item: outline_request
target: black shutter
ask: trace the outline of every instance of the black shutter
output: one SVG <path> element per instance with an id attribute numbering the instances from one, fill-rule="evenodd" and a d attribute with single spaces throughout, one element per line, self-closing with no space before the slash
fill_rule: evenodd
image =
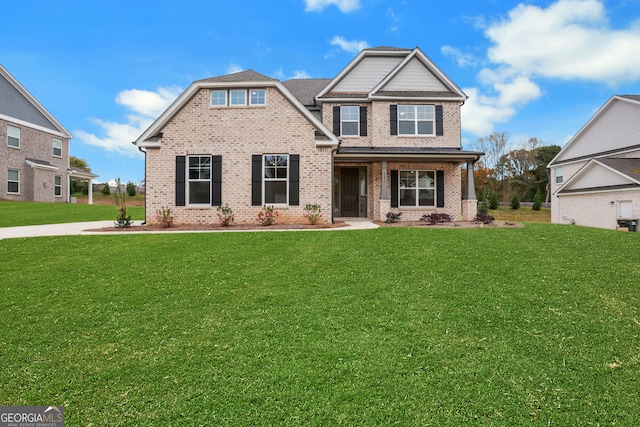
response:
<path id="1" fill-rule="evenodd" d="M 397 135 L 398 133 L 397 118 L 397 105 L 390 105 L 390 134 L 393 135 Z"/>
<path id="2" fill-rule="evenodd" d="M 435 122 L 436 131 L 436 135 L 438 136 L 442 136 L 444 135 L 443 126 L 443 106 L 441 105 L 436 105 L 435 108 L 435 116 L 436 124 Z"/>
<path id="3" fill-rule="evenodd" d="M 399 186 L 399 179 L 398 170 L 391 170 L 391 207 L 398 207 L 398 203 L 399 197 L 398 198 Z"/>
<path id="4" fill-rule="evenodd" d="M 340 106 L 334 106 L 333 109 L 333 133 L 338 137 L 341 133 L 340 124 L 341 120 L 340 113 Z"/>
<path id="5" fill-rule="evenodd" d="M 185 183 L 186 177 L 186 156 L 176 156 L 176 161 L 175 192 L 175 202 L 176 206 L 185 206 L 185 195 L 186 187 Z"/>
<path id="6" fill-rule="evenodd" d="M 439 207 L 445 207 L 444 194 L 444 171 L 436 171 L 436 199 L 437 197 L 436 206 Z"/>
<path id="7" fill-rule="evenodd" d="M 299 205 L 299 171 L 300 155 L 289 155 L 289 205 L 295 206 Z"/>
<path id="8" fill-rule="evenodd" d="M 262 206 L 262 173 L 263 175 L 262 166 L 262 155 L 252 155 L 252 206 Z"/>
<path id="9" fill-rule="evenodd" d="M 218 155 L 214 155 L 212 158 L 212 171 L 211 182 L 212 206 L 221 206 L 222 202 L 221 200 L 222 174 L 222 156 Z"/>
<path id="10" fill-rule="evenodd" d="M 367 107 L 365 106 L 360 106 L 359 112 L 360 120 L 360 136 L 367 136 Z"/>

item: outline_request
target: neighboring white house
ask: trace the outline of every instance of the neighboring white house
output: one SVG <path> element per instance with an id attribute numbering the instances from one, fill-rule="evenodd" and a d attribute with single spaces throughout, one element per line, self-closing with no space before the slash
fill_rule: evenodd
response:
<path id="1" fill-rule="evenodd" d="M 615 229 L 618 225 L 618 220 L 640 220 L 640 95 L 619 95 L 611 97 L 567 144 L 549 164 L 551 183 L 551 223 L 575 224 L 610 229 Z"/>

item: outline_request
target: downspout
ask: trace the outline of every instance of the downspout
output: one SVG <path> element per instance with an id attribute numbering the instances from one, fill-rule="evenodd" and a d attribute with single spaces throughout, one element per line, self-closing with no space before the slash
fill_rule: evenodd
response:
<path id="1" fill-rule="evenodd" d="M 145 157 L 144 166 L 144 172 L 145 192 L 144 213 L 144 221 L 140 224 L 142 225 L 146 225 L 147 200 L 147 187 L 146 189 L 147 183 L 147 171 L 146 164 L 147 166 L 146 156 L 147 152 L 142 147 L 138 147 L 138 150 L 143 153 Z M 131 142 L 135 145 L 136 145 L 135 142 Z"/>

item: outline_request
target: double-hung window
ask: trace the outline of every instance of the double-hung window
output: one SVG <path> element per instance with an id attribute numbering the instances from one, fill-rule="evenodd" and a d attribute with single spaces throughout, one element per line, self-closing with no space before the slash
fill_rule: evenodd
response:
<path id="1" fill-rule="evenodd" d="M 57 174 L 54 178 L 54 194 L 57 198 L 58 197 L 62 196 L 62 176 Z"/>
<path id="2" fill-rule="evenodd" d="M 227 104 L 227 91 L 225 90 L 212 90 L 211 93 L 211 105 L 214 106 L 226 106 Z"/>
<path id="3" fill-rule="evenodd" d="M 340 134 L 343 136 L 357 136 L 360 134 L 359 129 L 359 124 L 360 120 L 359 116 L 360 108 L 359 106 L 342 106 L 340 109 L 340 127 L 341 125 Z"/>
<path id="4" fill-rule="evenodd" d="M 263 199 L 265 204 L 288 204 L 288 177 L 289 155 L 265 155 L 263 159 L 264 180 Z"/>
<path id="5" fill-rule="evenodd" d="M 233 106 L 243 106 L 247 104 L 246 100 L 247 94 L 246 90 L 242 89 L 243 90 L 230 90 L 230 105 Z"/>
<path id="6" fill-rule="evenodd" d="M 18 128 L 11 126 L 7 126 L 7 133 L 8 137 L 7 141 L 7 145 L 11 147 L 20 148 L 20 128 Z"/>
<path id="7" fill-rule="evenodd" d="M 54 138 L 53 141 L 53 156 L 56 157 L 62 157 L 62 140 Z"/>
<path id="8" fill-rule="evenodd" d="M 20 189 L 20 171 L 18 170 L 9 169 L 7 177 L 7 192 L 9 193 L 18 194 Z"/>
<path id="9" fill-rule="evenodd" d="M 399 171 L 399 201 L 400 206 L 410 207 L 435 206 L 435 195 L 436 191 L 435 180 L 435 171 L 409 170 L 411 171 Z"/>
<path id="10" fill-rule="evenodd" d="M 198 204 L 211 205 L 211 156 L 190 156 L 188 159 L 188 200 L 189 204 L 198 205 Z"/>
<path id="11" fill-rule="evenodd" d="M 556 184 L 560 184 L 563 183 L 563 168 L 556 168 L 555 171 L 555 182 Z"/>
<path id="12" fill-rule="evenodd" d="M 434 105 L 398 105 L 397 109 L 398 131 L 398 135 L 435 135 L 435 110 Z"/>
<path id="13" fill-rule="evenodd" d="M 249 91 L 250 97 L 250 105 L 265 105 L 266 101 L 266 91 L 263 89 L 253 89 Z"/>

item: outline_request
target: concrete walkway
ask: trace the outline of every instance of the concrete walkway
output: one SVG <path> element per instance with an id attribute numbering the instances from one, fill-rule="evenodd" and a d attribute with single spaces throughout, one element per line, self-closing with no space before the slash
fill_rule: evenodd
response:
<path id="1" fill-rule="evenodd" d="M 42 225 L 11 227 L 0 227 L 0 239 L 51 236 L 74 235 L 92 235 L 116 234 L 149 233 L 149 231 L 144 231 L 142 226 L 134 223 L 133 230 L 124 233 L 115 229 L 114 226 L 114 221 L 95 221 L 91 222 L 84 222 Z M 215 230 L 186 230 L 183 232 L 243 232 L 266 231 L 335 231 L 365 229 L 373 229 L 379 226 L 367 220 L 345 220 L 346 227 L 313 229 L 270 229 L 267 227 L 253 230 L 235 230 L 231 229 Z M 154 231 L 154 233 L 169 233 L 181 232 L 177 230 L 169 230 L 165 231 Z M 114 228 L 113 231 L 88 231 L 102 228 Z"/>

